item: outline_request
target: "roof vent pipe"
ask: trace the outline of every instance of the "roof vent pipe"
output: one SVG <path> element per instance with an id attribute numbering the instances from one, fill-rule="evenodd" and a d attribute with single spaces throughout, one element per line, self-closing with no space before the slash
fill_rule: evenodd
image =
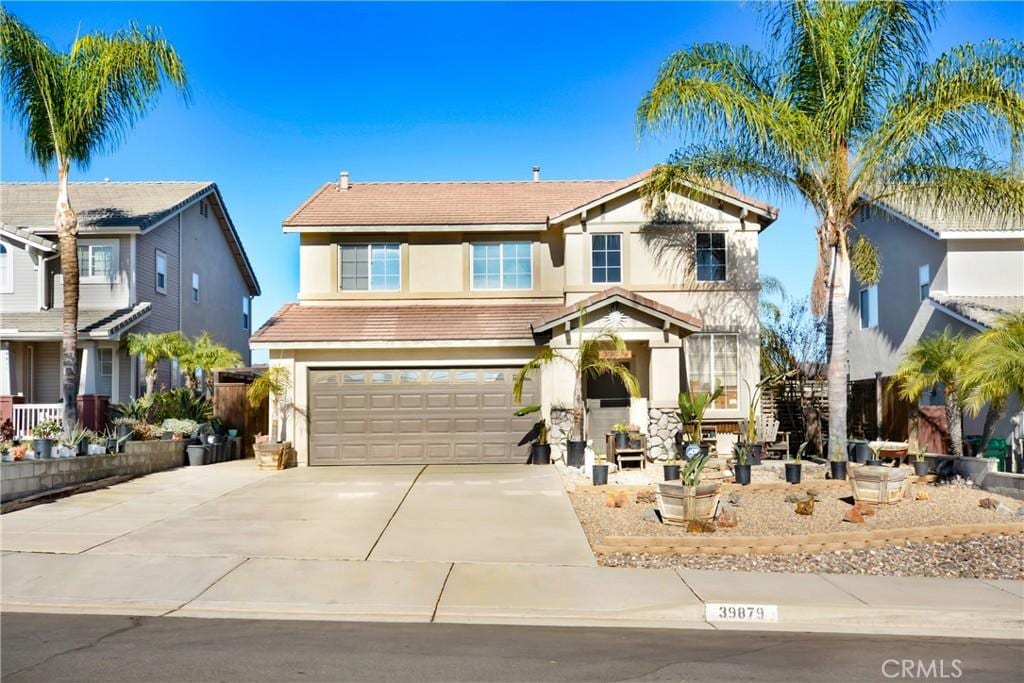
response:
<path id="1" fill-rule="evenodd" d="M 349 172 L 345 171 L 340 172 L 339 185 L 339 190 L 348 190 L 350 186 L 349 177 Z"/>
<path id="2" fill-rule="evenodd" d="M 533 182 L 539 182 L 540 178 L 540 167 L 538 166 L 533 166 Z"/>

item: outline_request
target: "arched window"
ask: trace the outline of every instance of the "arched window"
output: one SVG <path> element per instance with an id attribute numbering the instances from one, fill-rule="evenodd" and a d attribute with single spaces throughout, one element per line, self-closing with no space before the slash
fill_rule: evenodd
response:
<path id="1" fill-rule="evenodd" d="M 6 244 L 0 242 L 0 293 L 13 293 L 13 255 Z"/>

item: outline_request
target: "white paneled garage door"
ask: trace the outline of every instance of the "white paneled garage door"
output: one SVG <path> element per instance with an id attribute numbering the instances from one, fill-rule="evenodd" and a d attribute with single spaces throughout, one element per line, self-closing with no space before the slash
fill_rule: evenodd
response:
<path id="1" fill-rule="evenodd" d="M 427 368 L 423 369 L 335 370 L 310 370 L 310 465 L 376 464 L 511 463 L 527 462 L 529 446 L 517 446 L 538 419 L 536 414 L 523 417 L 513 417 L 512 380 L 517 368 Z M 525 405 L 537 403 L 536 381 L 529 381 L 523 399 Z"/>

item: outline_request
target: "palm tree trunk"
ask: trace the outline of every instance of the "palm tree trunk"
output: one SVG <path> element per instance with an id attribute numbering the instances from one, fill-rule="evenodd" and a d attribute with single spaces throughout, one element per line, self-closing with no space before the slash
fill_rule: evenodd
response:
<path id="1" fill-rule="evenodd" d="M 963 457 L 962 418 L 962 413 L 956 391 L 947 389 L 945 391 L 945 411 L 947 419 L 947 433 L 951 443 L 951 448 L 952 452 L 955 457 Z"/>
<path id="2" fill-rule="evenodd" d="M 827 458 L 838 449 L 840 453 L 846 453 L 847 426 L 848 338 L 848 296 L 850 277 L 850 262 L 844 245 L 841 243 L 833 248 L 833 261 L 829 281 L 828 321 L 831 333 L 827 371 L 829 415 L 829 454 L 824 454 Z"/>
<path id="3" fill-rule="evenodd" d="M 67 161 L 59 161 L 58 166 L 59 191 L 54 221 L 58 237 L 63 287 L 61 385 L 61 393 L 63 404 L 63 422 L 65 434 L 77 426 L 78 367 L 77 350 L 79 290 L 79 268 L 77 250 L 78 218 L 70 204 L 68 190 L 68 177 L 69 165 Z"/>
<path id="4" fill-rule="evenodd" d="M 146 395 L 148 396 L 154 394 L 157 377 L 157 368 L 155 363 L 147 363 L 147 367 L 145 380 L 146 382 Z"/>
<path id="5" fill-rule="evenodd" d="M 577 371 L 575 381 L 573 408 L 573 430 L 574 440 L 581 441 L 584 439 L 583 430 L 583 414 L 584 410 L 583 397 L 583 379 L 581 371 Z"/>
<path id="6" fill-rule="evenodd" d="M 1006 403 L 1005 398 L 991 400 L 988 406 L 984 423 L 980 449 L 983 454 L 986 449 L 989 441 L 991 440 L 996 423 L 1001 419 L 1005 412 Z"/>

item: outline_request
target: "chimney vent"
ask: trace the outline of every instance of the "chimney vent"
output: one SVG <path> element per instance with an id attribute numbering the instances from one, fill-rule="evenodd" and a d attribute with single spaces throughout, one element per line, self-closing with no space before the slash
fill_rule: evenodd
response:
<path id="1" fill-rule="evenodd" d="M 540 166 L 534 166 L 532 170 L 533 172 L 533 182 L 539 182 L 540 178 Z"/>
<path id="2" fill-rule="evenodd" d="M 339 184 L 339 189 L 347 191 L 350 186 L 349 175 L 349 171 L 343 171 L 340 173 Z"/>

